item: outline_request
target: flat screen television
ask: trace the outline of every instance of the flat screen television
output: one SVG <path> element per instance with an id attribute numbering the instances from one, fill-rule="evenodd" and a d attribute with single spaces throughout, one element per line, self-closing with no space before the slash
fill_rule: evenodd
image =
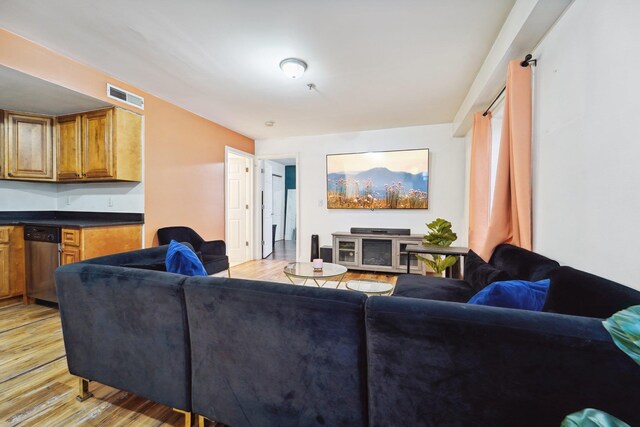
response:
<path id="1" fill-rule="evenodd" d="M 332 209 L 428 209 L 429 159 L 429 149 L 414 149 L 412 150 L 388 151 L 327 155 L 327 208 Z"/>

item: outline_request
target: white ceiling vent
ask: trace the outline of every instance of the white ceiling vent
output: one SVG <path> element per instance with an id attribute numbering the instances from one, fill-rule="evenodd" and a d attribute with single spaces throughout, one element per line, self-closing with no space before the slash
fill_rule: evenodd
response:
<path id="1" fill-rule="evenodd" d="M 116 99 L 127 104 L 134 106 L 141 109 L 144 109 L 144 98 L 122 89 L 107 83 L 107 96 L 110 98 Z"/>

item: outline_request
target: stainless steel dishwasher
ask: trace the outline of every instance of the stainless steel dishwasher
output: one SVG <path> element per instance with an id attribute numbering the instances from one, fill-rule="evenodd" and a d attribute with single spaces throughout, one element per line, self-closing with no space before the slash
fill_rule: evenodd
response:
<path id="1" fill-rule="evenodd" d="M 54 280 L 54 271 L 60 264 L 60 228 L 47 226 L 25 226 L 24 230 L 26 263 L 26 284 L 27 296 L 38 300 L 57 303 L 58 301 L 56 294 Z"/>

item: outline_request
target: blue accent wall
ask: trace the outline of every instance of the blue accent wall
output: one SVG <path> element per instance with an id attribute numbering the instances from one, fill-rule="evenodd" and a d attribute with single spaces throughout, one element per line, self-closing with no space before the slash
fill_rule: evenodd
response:
<path id="1" fill-rule="evenodd" d="M 285 191 L 289 189 L 296 189 L 296 166 L 285 166 Z"/>

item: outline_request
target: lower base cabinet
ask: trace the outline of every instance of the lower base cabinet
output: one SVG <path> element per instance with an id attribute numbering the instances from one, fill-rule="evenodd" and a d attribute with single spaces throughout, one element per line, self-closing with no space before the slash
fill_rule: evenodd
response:
<path id="1" fill-rule="evenodd" d="M 142 225 L 125 225 L 123 226 L 91 227 L 92 228 L 63 228 L 61 231 L 61 265 L 68 264 L 96 257 L 122 252 L 130 251 L 142 248 Z"/>
<path id="2" fill-rule="evenodd" d="M 24 245 L 23 226 L 0 226 L 0 300 L 20 296 L 25 293 L 25 272 Z"/>

